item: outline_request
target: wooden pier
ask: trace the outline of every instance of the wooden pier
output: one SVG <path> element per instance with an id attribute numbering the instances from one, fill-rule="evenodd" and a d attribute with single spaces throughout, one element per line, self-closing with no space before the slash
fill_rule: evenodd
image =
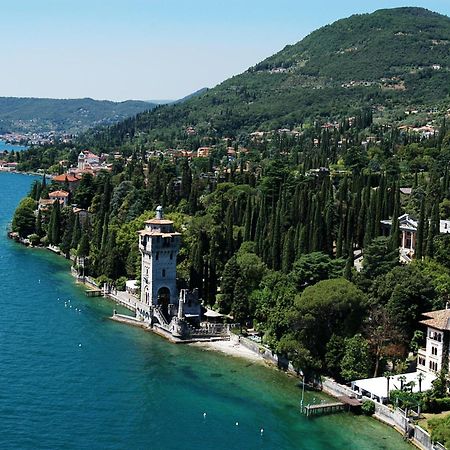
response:
<path id="1" fill-rule="evenodd" d="M 99 297 L 103 295 L 103 294 L 102 290 L 98 289 L 90 289 L 86 291 L 85 294 L 88 297 Z"/>
<path id="2" fill-rule="evenodd" d="M 361 407 L 361 401 L 355 398 L 347 397 L 348 396 L 343 396 L 338 398 L 339 401 L 319 404 L 307 405 L 303 406 L 301 412 L 308 417 L 326 414 L 330 414 L 343 411 L 347 411 Z"/>

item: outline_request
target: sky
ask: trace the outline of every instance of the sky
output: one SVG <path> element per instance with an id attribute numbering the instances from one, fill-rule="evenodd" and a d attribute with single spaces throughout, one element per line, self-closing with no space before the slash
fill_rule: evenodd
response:
<path id="1" fill-rule="evenodd" d="M 371 12 L 378 9 L 405 6 L 420 6 L 450 16 L 450 0 L 315 0 L 95 0 L 0 0 L 1 21 L 0 56 L 0 96 L 66 98 L 80 98 L 87 97 L 120 101 L 128 99 L 177 99 L 204 87 L 211 87 L 259 62 L 289 44 L 293 44 L 317 28 L 353 14 Z"/>

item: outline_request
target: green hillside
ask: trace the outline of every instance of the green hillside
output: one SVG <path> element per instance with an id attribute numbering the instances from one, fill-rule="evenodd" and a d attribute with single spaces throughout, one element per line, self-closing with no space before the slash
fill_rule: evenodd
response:
<path id="1" fill-rule="evenodd" d="M 399 8 L 378 11 L 371 14 L 355 15 L 319 29 L 298 43 L 287 47 L 241 74 L 236 76 L 180 105 L 163 106 L 123 122 L 105 132 L 97 133 L 93 143 L 104 145 L 117 145 L 138 135 L 140 143 L 157 139 L 169 142 L 176 138 L 183 138 L 187 127 L 194 127 L 199 136 L 235 136 L 255 130 L 297 126 L 306 120 L 317 117 L 334 118 L 354 113 L 364 107 L 371 106 L 377 115 L 402 112 L 407 108 L 448 107 L 450 90 L 450 18 L 419 8 Z"/>
<path id="2" fill-rule="evenodd" d="M 88 98 L 80 99 L 53 99 L 31 98 L 0 97 L 0 132 L 38 132 L 53 131 L 77 133 L 93 126 L 113 124 L 143 111 L 152 109 L 155 105 L 141 101 L 127 101 L 123 102 L 99 101 Z"/>

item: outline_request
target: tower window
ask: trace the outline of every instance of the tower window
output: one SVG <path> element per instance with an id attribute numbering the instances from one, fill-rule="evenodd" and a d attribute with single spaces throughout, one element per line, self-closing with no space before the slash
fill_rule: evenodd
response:
<path id="1" fill-rule="evenodd" d="M 170 252 L 170 258 L 172 261 L 173 257 L 173 252 Z"/>
<path id="2" fill-rule="evenodd" d="M 156 256 L 155 259 L 158 260 L 159 260 L 159 252 L 156 252 Z"/>
<path id="3" fill-rule="evenodd" d="M 166 271 L 164 268 L 162 271 L 162 277 L 165 277 L 166 275 Z"/>

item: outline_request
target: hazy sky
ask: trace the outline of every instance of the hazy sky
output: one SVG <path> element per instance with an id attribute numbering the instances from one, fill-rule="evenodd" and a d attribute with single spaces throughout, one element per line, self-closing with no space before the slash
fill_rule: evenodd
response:
<path id="1" fill-rule="evenodd" d="M 0 74 L 0 96 L 73 98 L 86 97 L 117 100 L 132 99 L 173 99 L 182 97 L 202 87 L 212 87 L 230 76 L 239 73 L 289 44 L 294 43 L 318 27 L 355 13 L 370 12 L 382 8 L 401 6 L 422 6 L 450 16 L 450 0 L 318 0 L 314 1 L 294 0 L 144 0 L 0 0 L 1 23 L 0 53 L 2 60 Z"/>

